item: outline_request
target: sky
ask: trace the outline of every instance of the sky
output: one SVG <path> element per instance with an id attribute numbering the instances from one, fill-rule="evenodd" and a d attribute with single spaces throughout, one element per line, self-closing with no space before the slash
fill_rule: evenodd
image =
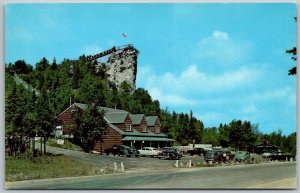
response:
<path id="1" fill-rule="evenodd" d="M 258 125 L 258 129 L 263 133 L 277 132 L 280 128 L 285 136 L 296 131 L 296 76 L 288 76 L 288 70 L 296 64 L 285 50 L 296 46 L 296 5 L 292 3 L 238 3 L 232 4 L 228 3 L 208 4 L 202 3 L 180 4 L 169 3 L 165 4 L 67 4 L 28 4 L 6 4 L 5 9 L 5 63 L 13 63 L 17 60 L 23 59 L 29 64 L 34 65 L 45 56 L 51 63 L 54 57 L 59 64 L 64 58 L 78 59 L 80 55 L 91 55 L 114 47 L 132 43 L 139 51 L 136 87 L 147 89 L 152 98 L 160 101 L 161 108 L 170 111 L 188 113 L 192 110 L 194 116 L 203 121 L 205 127 L 218 127 L 220 123 L 228 123 L 235 119 L 246 120 Z M 121 36 L 124 32 L 128 37 Z"/>

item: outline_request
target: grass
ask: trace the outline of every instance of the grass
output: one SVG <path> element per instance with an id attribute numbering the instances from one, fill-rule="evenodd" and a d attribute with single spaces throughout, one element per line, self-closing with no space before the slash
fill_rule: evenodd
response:
<path id="1" fill-rule="evenodd" d="M 46 155 L 48 156 L 43 156 L 32 159 L 32 160 L 28 159 L 11 157 L 12 156 L 6 156 L 5 161 L 5 173 L 6 181 L 16 181 L 25 180 L 40 179 L 49 178 L 68 177 L 77 176 L 98 175 L 109 172 L 99 166 L 93 164 L 89 164 L 83 163 L 79 161 L 73 160 L 66 156 L 62 155 Z"/>
<path id="2" fill-rule="evenodd" d="M 80 150 L 82 149 L 78 146 L 72 143 L 67 140 L 64 140 L 64 144 L 60 145 L 62 144 L 57 144 L 55 139 L 49 138 L 51 139 L 48 139 L 47 143 L 48 145 L 60 148 L 68 149 L 73 150 Z"/>

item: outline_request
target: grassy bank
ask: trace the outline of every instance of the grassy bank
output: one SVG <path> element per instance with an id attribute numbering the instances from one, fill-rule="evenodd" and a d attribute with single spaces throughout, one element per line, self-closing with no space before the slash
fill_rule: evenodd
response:
<path id="1" fill-rule="evenodd" d="M 43 156 L 32 159 L 32 160 L 28 159 L 14 158 L 15 157 L 6 156 L 5 163 L 5 167 L 6 181 L 15 181 L 37 179 L 65 177 L 77 176 L 96 175 L 102 174 L 108 172 L 103 169 L 99 166 L 92 164 L 88 164 L 73 160 L 66 156 L 60 155 L 58 156 L 51 155 L 47 156 Z"/>
<path id="2" fill-rule="evenodd" d="M 82 149 L 78 146 L 72 143 L 67 140 L 64 140 L 64 144 L 57 144 L 56 140 L 52 138 L 49 138 L 47 142 L 47 145 L 60 148 L 74 150 L 80 150 Z"/>

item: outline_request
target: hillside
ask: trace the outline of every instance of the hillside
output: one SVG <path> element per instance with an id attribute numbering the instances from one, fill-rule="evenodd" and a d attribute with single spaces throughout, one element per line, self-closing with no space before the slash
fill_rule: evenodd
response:
<path id="1" fill-rule="evenodd" d="M 80 56 L 77 60 L 64 59 L 61 63 L 57 63 L 55 59 L 51 62 L 44 58 L 35 64 L 35 68 L 28 64 L 23 60 L 19 60 L 12 64 L 7 64 L 5 76 L 6 124 L 6 133 L 16 130 L 24 131 L 31 128 L 36 129 L 32 124 L 37 118 L 42 117 L 47 120 L 44 127 L 54 128 L 55 122 L 55 117 L 65 109 L 72 103 L 76 102 L 89 104 L 94 103 L 100 106 L 123 109 L 134 114 L 156 115 L 159 116 L 162 128 L 162 132 L 175 140 L 175 144 L 186 145 L 189 143 L 208 143 L 216 146 L 220 145 L 226 147 L 243 148 L 257 144 L 262 141 L 266 140 L 287 150 L 295 152 L 295 140 L 296 134 L 292 134 L 287 137 L 282 135 L 280 131 L 271 133 L 270 135 L 260 133 L 257 125 L 247 121 L 233 120 L 229 123 L 221 124 L 217 127 L 205 128 L 203 122 L 193 116 L 192 110 L 188 113 L 169 112 L 168 109 L 161 109 L 160 104 L 158 100 L 153 100 L 146 89 L 142 88 L 135 88 L 135 78 L 137 71 L 137 58 L 134 52 L 130 51 L 121 53 L 118 57 L 115 55 L 109 60 L 110 64 L 100 63 L 94 60 L 88 61 L 86 55 Z M 120 74 L 114 74 L 114 81 L 111 80 L 112 74 L 110 73 L 114 64 L 116 65 L 115 69 L 121 69 L 128 75 L 130 82 L 122 80 Z M 127 68 L 122 68 L 123 64 Z"/>

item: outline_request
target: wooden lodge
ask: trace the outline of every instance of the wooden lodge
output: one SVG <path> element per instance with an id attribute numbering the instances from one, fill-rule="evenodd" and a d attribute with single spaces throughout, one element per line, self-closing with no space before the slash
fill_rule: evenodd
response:
<path id="1" fill-rule="evenodd" d="M 134 146 L 138 149 L 145 147 L 154 147 L 159 148 L 173 145 L 174 140 L 168 138 L 165 134 L 161 133 L 161 125 L 158 116 L 146 116 L 143 114 L 131 114 L 124 110 L 110 108 L 104 107 L 98 107 L 98 109 L 104 111 L 104 118 L 108 124 L 108 128 L 107 132 L 103 135 L 102 140 L 99 139 L 96 143 L 94 150 L 99 152 L 103 152 L 114 145 L 122 145 Z M 56 128 L 60 128 L 62 132 L 64 137 L 69 138 L 67 137 L 73 138 L 73 131 L 77 128 L 72 128 L 72 119 L 71 115 L 72 111 L 77 110 L 84 110 L 87 108 L 87 104 L 78 103 L 74 103 L 57 116 L 57 121 L 59 124 Z"/>

